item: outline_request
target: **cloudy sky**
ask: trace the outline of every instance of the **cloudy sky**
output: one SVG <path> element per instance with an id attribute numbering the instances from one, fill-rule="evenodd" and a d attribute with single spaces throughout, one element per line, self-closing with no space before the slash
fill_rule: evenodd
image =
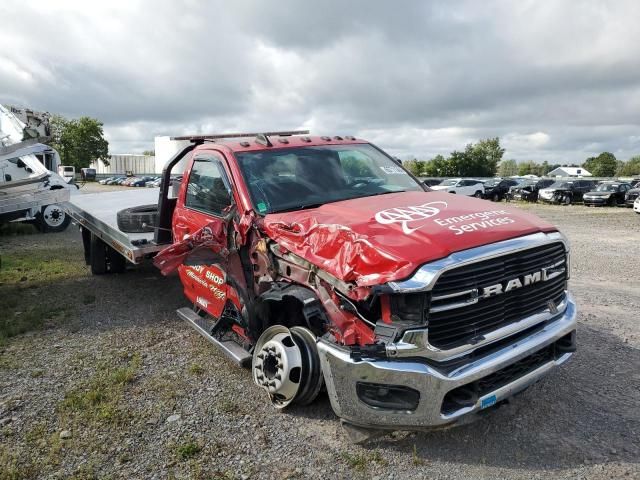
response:
<path id="1" fill-rule="evenodd" d="M 134 0 L 101 2 L 1 0 L 0 7 L 0 101 L 71 116 L 91 115 L 103 121 L 112 153 L 140 152 L 152 147 L 154 135 L 307 128 L 316 134 L 356 134 L 399 156 L 425 158 L 456 149 L 484 137 L 499 135 L 510 159 L 576 163 L 604 150 L 624 160 L 640 151 L 640 1 L 596 1 L 400 1 L 206 1 Z"/>

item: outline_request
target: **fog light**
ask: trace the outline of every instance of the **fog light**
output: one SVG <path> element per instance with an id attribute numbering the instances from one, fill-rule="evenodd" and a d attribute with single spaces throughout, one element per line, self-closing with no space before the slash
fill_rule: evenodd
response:
<path id="1" fill-rule="evenodd" d="M 420 395 L 418 391 L 408 387 L 391 385 L 358 382 L 356 385 L 357 396 L 366 404 L 375 408 L 391 410 L 412 411 L 416 409 L 419 403 Z"/>

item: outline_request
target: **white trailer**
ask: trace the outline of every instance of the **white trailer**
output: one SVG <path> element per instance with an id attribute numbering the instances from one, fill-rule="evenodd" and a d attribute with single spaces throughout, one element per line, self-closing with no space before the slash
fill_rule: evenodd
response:
<path id="1" fill-rule="evenodd" d="M 0 224 L 12 221 L 34 221 L 37 227 L 43 231 L 62 231 L 69 225 L 70 218 L 58 204 L 69 199 L 71 186 L 54 171 L 60 166 L 59 156 L 55 150 L 41 143 L 47 139 L 50 133 L 48 113 L 39 112 L 0 105 Z"/>

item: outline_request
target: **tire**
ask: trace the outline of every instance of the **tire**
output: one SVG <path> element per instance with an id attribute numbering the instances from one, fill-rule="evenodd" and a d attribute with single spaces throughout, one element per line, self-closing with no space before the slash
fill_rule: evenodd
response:
<path id="1" fill-rule="evenodd" d="M 90 261 L 91 273 L 94 275 L 102 275 L 107 273 L 107 245 L 99 238 L 95 235 L 91 233 L 90 252 Z"/>
<path id="2" fill-rule="evenodd" d="M 110 273 L 118 273 L 116 274 L 124 273 L 126 270 L 127 261 L 124 256 L 119 253 L 114 249 L 110 246 L 107 246 L 107 258 L 108 268 Z"/>
<path id="3" fill-rule="evenodd" d="M 473 196 L 476 198 L 482 198 L 482 192 L 480 191 L 476 191 Z"/>
<path id="4" fill-rule="evenodd" d="M 572 202 L 572 200 L 570 196 L 569 195 L 565 195 L 563 198 L 562 203 L 565 205 L 570 205 Z"/>
<path id="5" fill-rule="evenodd" d="M 82 237 L 84 254 L 85 264 L 90 266 L 91 262 L 91 254 L 90 256 L 91 248 L 91 239 L 92 235 L 90 231 L 85 228 L 81 228 L 81 233 Z"/>
<path id="6" fill-rule="evenodd" d="M 497 202 L 501 201 L 500 200 L 500 195 L 498 193 L 494 193 L 492 196 L 492 201 Z"/>
<path id="7" fill-rule="evenodd" d="M 145 206 L 134 207 L 122 210 L 117 213 L 117 223 L 118 227 L 122 232 L 131 233 L 138 233 L 153 232 L 156 224 L 157 216 L 157 205 L 143 205 Z"/>
<path id="8" fill-rule="evenodd" d="M 35 224 L 39 231 L 46 233 L 58 233 L 66 230 L 71 221 L 71 218 L 64 211 L 60 205 L 54 204 L 43 206 L 40 212 L 36 216 L 36 220 Z"/>

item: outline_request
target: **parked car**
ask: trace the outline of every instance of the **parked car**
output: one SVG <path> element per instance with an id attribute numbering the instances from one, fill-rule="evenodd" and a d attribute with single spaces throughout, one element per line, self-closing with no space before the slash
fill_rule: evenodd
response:
<path id="1" fill-rule="evenodd" d="M 459 194 L 478 197 L 476 198 L 482 198 L 484 191 L 484 184 L 478 180 L 472 179 L 464 179 L 458 178 L 456 179 L 448 179 L 441 182 L 440 184 L 430 187 L 433 190 L 443 190 L 449 193 Z"/>
<path id="2" fill-rule="evenodd" d="M 120 181 L 126 179 L 126 177 L 124 176 L 113 176 L 115 177 L 111 177 L 105 181 L 105 185 L 112 185 L 116 184 Z"/>
<path id="3" fill-rule="evenodd" d="M 494 179 L 490 179 L 484 183 L 484 189 L 483 198 L 489 199 L 496 202 L 500 201 L 505 198 L 510 188 L 518 185 L 522 182 L 515 179 L 503 179 L 498 178 Z"/>
<path id="4" fill-rule="evenodd" d="M 583 201 L 586 206 L 610 206 L 625 205 L 625 194 L 631 189 L 631 185 L 625 182 L 625 183 L 613 181 L 605 181 L 598 184 L 594 190 L 586 193 L 583 196 Z"/>
<path id="5" fill-rule="evenodd" d="M 102 185 L 106 185 L 107 183 L 108 182 L 116 178 L 117 177 L 109 177 L 102 179 L 97 182 Z"/>
<path id="6" fill-rule="evenodd" d="M 428 178 L 429 179 L 424 179 L 420 181 L 426 186 L 430 187 L 438 185 L 442 182 L 441 181 L 440 179 Z"/>
<path id="7" fill-rule="evenodd" d="M 632 186 L 632 188 L 628 190 L 627 191 L 625 195 L 625 206 L 630 208 L 633 207 L 635 201 L 640 195 L 640 183 L 638 183 L 637 186 Z"/>
<path id="8" fill-rule="evenodd" d="M 539 180 L 528 180 L 520 184 L 510 188 L 509 195 L 511 199 L 532 202 L 537 202 L 538 200 L 539 190 L 551 186 L 555 181 L 552 179 L 541 179 Z"/>
<path id="9" fill-rule="evenodd" d="M 539 191 L 539 200 L 544 202 L 569 204 L 582 201 L 584 194 L 590 191 L 595 187 L 596 183 L 594 180 L 589 180 L 578 179 L 574 180 L 561 180 L 554 183 L 547 188 L 541 189 Z"/>
<path id="10" fill-rule="evenodd" d="M 147 182 L 152 182 L 155 178 L 156 177 L 148 176 L 144 176 L 146 177 L 139 178 L 135 180 L 130 183 L 130 186 L 135 187 L 142 187 L 146 186 Z"/>

